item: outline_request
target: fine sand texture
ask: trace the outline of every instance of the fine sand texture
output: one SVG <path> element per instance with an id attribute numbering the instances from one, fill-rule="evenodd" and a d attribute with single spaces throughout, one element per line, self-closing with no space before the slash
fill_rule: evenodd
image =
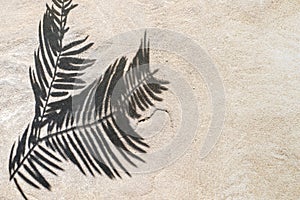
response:
<path id="1" fill-rule="evenodd" d="M 149 29 L 150 45 L 151 69 L 160 69 L 156 77 L 170 81 L 169 90 L 162 94 L 164 101 L 157 104 L 158 110 L 153 110 L 143 113 L 145 120 L 132 122 L 137 131 L 143 133 L 149 146 L 148 155 L 158 155 L 152 158 L 145 155 L 146 163 L 136 161 L 137 167 L 127 166 L 133 171 L 131 178 L 121 172 L 122 178 L 110 179 L 104 175 L 84 175 L 70 162 L 64 162 L 60 164 L 65 171 L 57 171 L 57 177 L 45 172 L 45 176 L 51 185 L 51 192 L 43 188 L 36 189 L 25 183 L 22 187 L 28 198 L 34 200 L 58 199 L 73 200 L 88 199 L 92 200 L 107 199 L 179 199 L 221 199 L 269 199 L 296 200 L 300 198 L 300 0 L 294 0 L 140 0 L 88 0 L 73 0 L 80 5 L 69 13 L 68 23 L 70 30 L 67 35 L 69 41 L 89 36 L 88 41 L 95 43 L 83 56 L 98 60 L 86 75 L 87 84 L 99 76 L 108 65 L 101 61 L 101 56 L 112 44 L 121 48 L 132 41 L 133 47 L 115 56 L 127 55 L 130 60 L 139 46 L 144 31 Z M 13 181 L 9 181 L 9 157 L 12 146 L 25 129 L 34 116 L 35 102 L 28 73 L 30 66 L 34 66 L 34 52 L 38 46 L 38 25 L 46 9 L 46 2 L 51 6 L 51 1 L 15 0 L 1 0 L 0 12 L 0 134 L 0 199 L 7 200 L 23 199 Z M 181 55 L 189 51 L 192 58 L 203 58 L 202 66 L 213 66 L 223 89 L 219 91 L 210 91 L 210 78 L 206 78 L 212 71 L 206 69 L 205 74 L 198 74 L 196 64 Z M 151 38 L 152 30 L 170 31 L 179 37 L 168 41 L 169 34 Z M 201 56 L 195 53 L 185 41 L 192 41 L 201 51 Z M 210 127 L 214 115 L 224 122 L 215 127 Z M 213 103 L 214 93 L 224 95 L 224 101 Z M 217 143 L 205 144 L 209 130 Z M 207 155 L 201 157 L 201 151 L 204 146 L 210 150 Z M 125 37 L 135 30 L 143 30 L 136 33 L 137 37 Z M 185 125 L 189 126 L 182 133 L 175 132 Z M 155 48 L 155 44 L 166 44 L 164 49 Z M 122 35 L 122 40 L 110 40 Z M 225 113 L 215 113 L 215 108 Z M 174 140 L 179 133 L 180 139 Z M 113 62 L 115 57 L 108 61 Z"/>

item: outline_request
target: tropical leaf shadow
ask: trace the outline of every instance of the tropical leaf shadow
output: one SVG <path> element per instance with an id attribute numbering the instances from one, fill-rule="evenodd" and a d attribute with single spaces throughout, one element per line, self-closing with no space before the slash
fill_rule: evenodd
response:
<path id="1" fill-rule="evenodd" d="M 75 8 L 78 4 L 73 4 L 71 0 L 53 0 L 53 6 L 48 5 L 42 20 L 39 24 L 39 46 L 34 54 L 35 62 L 35 67 L 29 69 L 29 76 L 36 103 L 34 116 L 22 135 L 12 146 L 9 161 L 9 168 L 10 180 L 13 180 L 23 197 L 27 199 L 20 182 L 25 183 L 37 189 L 44 188 L 51 190 L 51 186 L 47 178 L 49 174 L 57 176 L 59 171 L 63 171 L 63 161 L 69 161 L 75 165 L 83 175 L 103 174 L 112 179 L 117 177 L 121 178 L 123 173 L 131 176 L 124 163 L 137 167 L 136 161 L 145 162 L 139 154 L 145 153 L 148 146 L 144 140 L 130 125 L 130 119 L 137 119 L 141 117 L 141 113 L 155 105 L 155 102 L 164 100 L 159 95 L 168 88 L 164 86 L 168 82 L 159 80 L 154 77 L 155 71 L 151 73 L 149 64 L 150 60 L 150 49 L 146 33 L 136 54 L 131 61 L 124 57 L 119 58 L 109 66 L 102 76 L 87 86 L 85 82 L 81 77 L 86 69 L 93 66 L 95 60 L 82 58 L 78 56 L 92 47 L 93 43 L 86 43 L 88 37 L 74 41 L 68 44 L 64 44 L 65 34 L 70 30 L 66 25 L 69 12 Z M 81 91 L 76 95 L 71 95 L 74 90 Z"/>

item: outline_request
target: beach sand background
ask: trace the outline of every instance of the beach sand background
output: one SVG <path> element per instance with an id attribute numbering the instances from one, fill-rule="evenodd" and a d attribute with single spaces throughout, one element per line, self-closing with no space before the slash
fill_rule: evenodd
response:
<path id="1" fill-rule="evenodd" d="M 222 133 L 217 143 L 208 156 L 201 160 L 199 155 L 209 124 L 211 113 L 210 97 L 204 80 L 194 73 L 193 67 L 183 60 L 167 52 L 151 51 L 151 59 L 157 63 L 169 63 L 191 86 L 197 101 L 189 103 L 198 105 L 200 119 L 198 132 L 183 154 L 178 159 L 159 170 L 132 175 L 131 179 L 123 175 L 123 179 L 111 180 L 104 176 L 84 176 L 70 163 L 63 164 L 65 171 L 57 177 L 48 176 L 53 188 L 51 192 L 24 187 L 29 199 L 187 199 L 300 199 L 300 28 L 300 1 L 296 0 L 188 0 L 126 0 L 120 1 L 94 0 L 90 1 L 76 0 L 79 5 L 69 16 L 70 36 L 75 38 L 90 35 L 89 40 L 96 43 L 90 52 L 95 52 L 102 43 L 115 35 L 140 28 L 158 28 L 172 30 L 194 40 L 206 53 L 217 68 L 225 89 L 226 101 L 226 114 Z M 1 0 L 0 25 L 0 106 L 0 199 L 7 200 L 22 199 L 13 182 L 9 182 L 8 161 L 11 146 L 28 124 L 34 112 L 34 99 L 28 76 L 28 67 L 34 65 L 33 54 L 38 45 L 38 23 L 45 10 L 45 1 L 19 0 Z M 174 96 L 167 93 L 165 101 L 175 125 L 179 114 Z M 172 140 L 172 126 L 167 124 L 164 130 L 166 141 Z M 158 151 L 163 140 L 153 139 L 151 146 Z"/>

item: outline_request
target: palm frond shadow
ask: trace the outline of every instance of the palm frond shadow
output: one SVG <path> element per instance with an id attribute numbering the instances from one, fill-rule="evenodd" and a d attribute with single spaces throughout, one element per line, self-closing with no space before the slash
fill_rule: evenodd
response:
<path id="1" fill-rule="evenodd" d="M 70 161 L 85 175 L 90 174 L 94 176 L 98 174 L 104 174 L 111 179 L 122 177 L 122 173 L 132 176 L 126 169 L 127 164 L 137 167 L 136 161 L 145 162 L 139 154 L 145 153 L 148 146 L 144 140 L 130 125 L 130 119 L 138 119 L 142 112 L 150 108 L 157 101 L 162 101 L 160 94 L 167 89 L 164 85 L 169 82 L 157 80 L 153 75 L 157 72 L 150 72 L 150 51 L 146 33 L 134 58 L 130 61 L 125 57 L 121 57 L 111 64 L 100 78 L 87 86 L 80 77 L 86 68 L 90 67 L 94 64 L 95 60 L 81 58 L 77 56 L 90 48 L 94 43 L 85 44 L 88 37 L 63 45 L 64 34 L 70 29 L 66 27 L 68 13 L 78 5 L 72 4 L 72 0 L 53 0 L 53 6 L 47 6 L 46 12 L 39 26 L 39 46 L 34 55 L 35 61 L 35 67 L 29 69 L 29 75 L 36 102 L 34 119 L 29 124 L 20 138 L 12 145 L 9 161 L 9 168 L 10 180 L 13 180 L 23 197 L 27 198 L 21 186 L 20 181 L 38 189 L 43 188 L 51 190 L 51 186 L 47 179 L 48 174 L 58 175 L 57 171 L 63 171 L 63 161 Z M 80 93 L 72 96 L 71 91 L 81 89 Z"/>

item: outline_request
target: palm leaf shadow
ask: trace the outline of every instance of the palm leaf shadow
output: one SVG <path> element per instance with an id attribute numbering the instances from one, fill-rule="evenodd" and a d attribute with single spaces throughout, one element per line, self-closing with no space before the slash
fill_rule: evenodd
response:
<path id="1" fill-rule="evenodd" d="M 23 197 L 27 198 L 19 182 L 25 183 L 37 189 L 44 188 L 51 190 L 51 186 L 47 179 L 47 174 L 58 175 L 57 171 L 63 171 L 63 161 L 70 161 L 85 175 L 103 174 L 112 179 L 122 176 L 120 171 L 130 176 L 124 163 L 137 167 L 136 161 L 145 162 L 137 153 L 145 153 L 148 146 L 142 137 L 130 126 L 129 120 L 141 118 L 141 112 L 154 106 L 154 102 L 164 100 L 158 95 L 167 89 L 164 85 L 167 81 L 160 81 L 153 76 L 157 71 L 151 72 L 149 67 L 150 57 L 149 43 L 145 35 L 137 52 L 131 62 L 125 57 L 121 57 L 111 64 L 100 78 L 87 86 L 80 77 L 86 68 L 91 67 L 96 61 L 77 57 L 91 47 L 93 43 L 84 44 L 88 38 L 77 40 L 65 45 L 63 43 L 65 35 L 69 29 L 66 25 L 68 13 L 78 5 L 69 0 L 53 0 L 53 6 L 48 6 L 42 20 L 39 24 L 39 47 L 34 54 L 35 62 L 34 69 L 30 68 L 29 75 L 36 102 L 34 118 L 28 125 L 21 137 L 13 144 L 9 159 L 9 168 L 10 180 L 13 180 Z M 75 95 L 70 94 L 75 90 L 80 90 L 79 94 Z"/>

